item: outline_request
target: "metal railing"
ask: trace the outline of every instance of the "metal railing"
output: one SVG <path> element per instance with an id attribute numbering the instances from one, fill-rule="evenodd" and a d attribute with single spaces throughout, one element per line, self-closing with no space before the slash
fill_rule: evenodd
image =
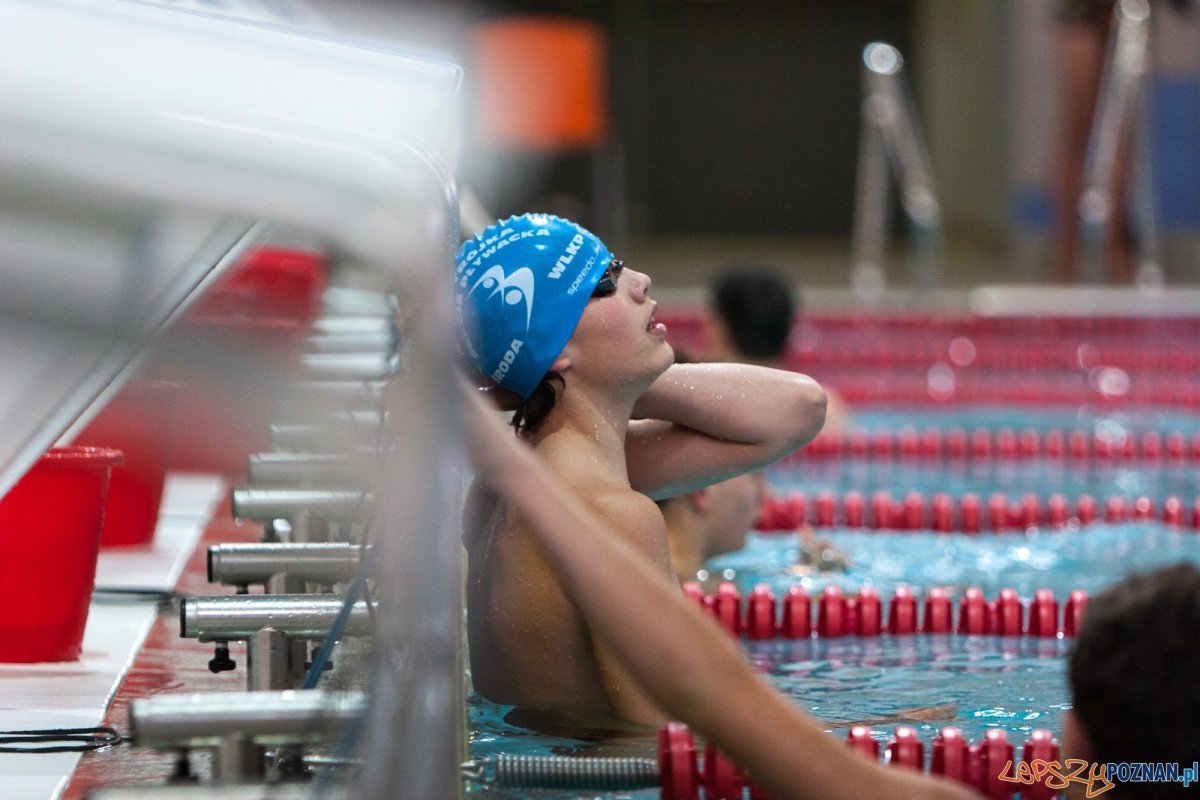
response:
<path id="1" fill-rule="evenodd" d="M 1113 234 L 1114 215 L 1125 212 L 1117 207 L 1121 200 L 1115 196 L 1115 187 L 1120 181 L 1119 171 L 1129 169 L 1133 187 L 1129 199 L 1129 223 L 1136 233 L 1132 236 L 1136 249 L 1135 283 L 1142 286 L 1161 286 L 1165 279 L 1160 264 L 1156 213 L 1150 176 L 1149 142 L 1144 134 L 1145 118 L 1144 98 L 1149 55 L 1151 12 L 1148 0 L 1118 0 L 1113 9 L 1113 21 L 1097 103 L 1085 158 L 1083 188 L 1077 204 L 1082 246 L 1082 281 L 1095 284 L 1103 282 L 1105 273 L 1104 262 L 1106 247 Z M 1128 151 L 1133 158 L 1122 158 L 1123 151 Z"/>
<path id="2" fill-rule="evenodd" d="M 927 153 L 904 72 L 904 60 L 897 48 L 882 42 L 872 42 L 863 49 L 863 85 L 862 118 L 856 180 L 852 242 L 851 289 L 864 305 L 878 305 L 886 286 L 885 267 L 888 253 L 893 181 L 898 189 L 900 205 L 907 219 L 909 235 L 914 247 L 913 289 L 920 296 L 936 288 L 939 281 L 939 253 L 941 234 L 941 211 Z"/>
<path id="3" fill-rule="evenodd" d="M 0 332 L 15 331 L 30 343 L 0 373 L 0 382 L 16 400 L 0 405 L 10 442 L 0 459 L 0 482 L 10 483 L 104 391 L 121 383 L 154 333 L 172 321 L 236 249 L 273 231 L 302 231 L 358 267 L 378 275 L 390 293 L 414 300 L 405 315 L 404 370 L 382 402 L 392 446 L 380 453 L 377 478 L 389 491 L 374 505 L 375 549 L 389 572 L 374 591 L 377 657 L 360 747 L 376 755 L 359 771 L 356 797 L 390 799 L 404 785 L 406 796 L 452 798 L 461 794 L 463 700 L 459 545 L 457 537 L 459 437 L 453 389 L 453 312 L 447 275 L 458 240 L 458 201 L 447 146 L 461 73 L 454 65 L 279 26 L 257 25 L 155 5 L 60 0 L 0 0 L 0 174 L 6 253 L 0 253 L 0 274 L 7 280 Z M 186 274 L 174 291 L 151 291 L 172 257 Z M 83 228 L 98 233 L 94 240 L 57 235 Z M 54 353 L 55 330 L 71 340 Z M 35 286 L 27 299 L 7 286 Z M 126 314 L 134 302 L 146 304 L 144 315 Z M 7 247 L 14 232 L 22 234 L 20 250 Z M 106 334 L 115 344 L 102 352 L 97 345 Z M 39 283 L 20 282 L 35 267 Z M 112 284 L 86 289 L 112 273 Z M 371 378 L 387 371 L 368 363 Z M 25 335 L 34 322 L 45 335 Z"/>

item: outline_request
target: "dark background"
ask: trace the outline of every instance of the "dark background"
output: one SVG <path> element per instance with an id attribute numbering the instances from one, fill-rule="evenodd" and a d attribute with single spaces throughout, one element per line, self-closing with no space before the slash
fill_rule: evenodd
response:
<path id="1" fill-rule="evenodd" d="M 547 11 L 601 22 L 610 35 L 610 92 L 614 137 L 606 152 L 544 155 L 467 149 L 463 177 L 487 207 L 500 215 L 568 204 L 563 210 L 607 233 L 620 226 L 633 235 L 682 234 L 847 235 L 850 230 L 859 121 L 860 53 L 868 42 L 881 39 L 907 51 L 910 38 L 910 3 L 884 0 L 730 1 L 722 2 L 490 3 L 484 16 Z M 482 165 L 499 155 L 507 176 Z M 497 179 L 521 174 L 525 182 Z"/>

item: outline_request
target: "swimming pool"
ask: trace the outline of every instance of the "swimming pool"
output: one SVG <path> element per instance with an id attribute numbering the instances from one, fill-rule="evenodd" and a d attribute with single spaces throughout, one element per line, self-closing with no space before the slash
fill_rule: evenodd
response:
<path id="1" fill-rule="evenodd" d="M 743 642 L 748 658 L 772 677 L 775 684 L 842 736 L 856 723 L 873 724 L 878 739 L 889 735 L 897 721 L 914 725 L 926 742 L 945 725 L 957 725 L 973 742 L 989 727 L 1003 727 L 1018 744 L 1035 727 L 1059 731 L 1062 710 L 1066 708 L 1065 659 L 1071 640 L 1060 638 L 981 636 L 950 634 L 894 636 L 872 636 Z M 780 598 L 795 584 L 815 599 L 827 586 L 839 586 L 847 595 L 872 586 L 887 604 L 897 587 L 910 587 L 920 598 L 928 587 L 946 588 L 956 609 L 962 590 L 978 586 L 990 600 L 1004 588 L 1014 588 L 1026 605 L 1037 589 L 1050 588 L 1061 605 L 1076 588 L 1093 595 L 1130 572 L 1180 560 L 1200 561 L 1200 535 L 1154 523 L 1131 523 L 1074 530 L 971 535 L 919 532 L 886 534 L 840 530 L 821 532 L 821 536 L 855 558 L 848 571 L 820 572 L 797 566 L 798 540 L 794 534 L 751 534 L 744 549 L 709 563 L 711 578 L 732 581 L 745 596 L 758 584 L 767 583 Z M 595 750 L 591 743 L 540 736 L 502 722 L 507 709 L 475 698 L 470 705 L 476 758 L 503 752 L 578 754 Z M 633 740 L 604 752 L 637 750 Z"/>
<path id="2" fill-rule="evenodd" d="M 1093 595 L 1130 572 L 1182 560 L 1200 561 L 1200 534 L 1152 522 L 1111 525 L 1101 523 L 1082 529 L 977 534 L 942 534 L 927 532 L 880 533 L 838 529 L 819 531 L 816 535 L 851 556 L 853 562 L 846 571 L 819 572 L 798 564 L 799 542 L 795 534 L 750 534 L 745 549 L 713 560 L 708 566 L 712 577 L 733 581 L 745 595 L 759 582 L 767 582 L 780 597 L 795 583 L 814 596 L 826 586 L 835 584 L 848 593 L 871 585 L 886 599 L 898 586 L 946 588 L 953 597 L 967 587 L 980 587 L 990 599 L 1003 588 L 1014 588 L 1026 603 L 1037 589 L 1050 588 L 1061 603 L 1073 589 L 1082 589 Z"/>
<path id="3" fill-rule="evenodd" d="M 992 496 L 1003 492 L 1011 504 L 1032 493 L 1043 502 L 1052 494 L 1095 497 L 1101 507 L 1097 523 L 1021 526 L 1002 532 L 942 533 L 928 529 L 884 532 L 838 523 L 813 533 L 853 559 L 847 570 L 822 572 L 799 562 L 799 537 L 794 533 L 751 533 L 744 548 L 706 564 L 710 592 L 718 581 L 731 581 L 744 597 L 765 582 L 779 598 L 798 585 L 816 603 L 825 587 L 836 586 L 849 596 L 869 586 L 887 605 L 895 590 L 905 586 L 920 599 L 935 586 L 948 592 L 955 610 L 965 589 L 977 586 L 990 601 L 1003 589 L 1014 589 L 1027 607 L 1036 590 L 1050 589 L 1061 606 L 1074 589 L 1093 595 L 1132 572 L 1182 560 L 1200 563 L 1200 535 L 1188 524 L 1176 528 L 1156 520 L 1104 522 L 1103 502 L 1107 497 L 1180 497 L 1188 510 L 1200 492 L 1200 474 L 1191 455 L 1183 459 L 1149 458 L 1048 457 L 1039 452 L 1015 457 L 906 457 L 898 451 L 799 457 L 765 471 L 776 496 L 804 491 L 810 503 L 819 493 L 857 492 L 868 498 L 881 491 L 899 500 L 909 493 Z M 742 641 L 745 654 L 781 690 L 825 723 L 831 734 L 844 739 L 851 726 L 866 723 L 882 746 L 898 724 L 912 725 L 926 746 L 944 726 L 957 726 L 969 741 L 979 741 L 989 729 L 1002 729 L 1017 750 L 1035 728 L 1060 732 L 1063 711 L 1070 707 L 1064 670 L 1073 640 L 1061 637 L 936 634 L 894 635 Z M 1088 437 L 1114 441 L 1151 432 L 1178 432 L 1190 441 L 1200 430 L 1197 416 L 1172 409 L 1115 410 L 1096 407 L 1029 409 L 1006 407 L 909 408 L 874 408 L 855 416 L 854 427 L 868 435 L 901 431 L 1008 431 L 1084 431 Z M 539 735 L 504 721 L 509 709 L 475 697 L 469 702 L 472 758 L 486 758 L 499 753 L 654 755 L 655 740 L 637 736 L 599 742 Z M 538 793 L 490 789 L 488 797 L 591 797 L 597 793 Z M 659 795 L 652 789 L 616 795 L 648 800 Z"/>

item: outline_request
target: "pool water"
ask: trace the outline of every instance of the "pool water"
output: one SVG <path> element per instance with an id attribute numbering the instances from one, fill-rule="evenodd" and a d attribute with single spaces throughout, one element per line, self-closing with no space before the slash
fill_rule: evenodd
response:
<path id="1" fill-rule="evenodd" d="M 878 636 L 745 643 L 746 655 L 757 668 L 770 675 L 775 686 L 824 723 L 832 734 L 844 739 L 852 725 L 869 724 L 883 751 L 897 724 L 913 725 L 930 753 L 929 743 L 945 725 L 957 725 L 971 742 L 981 739 L 988 728 L 1002 728 L 1018 750 L 1034 728 L 1061 729 L 1061 715 L 1066 708 L 1065 671 L 1069 640 L 1022 637 L 935 635 L 903 636 Z M 468 706 L 472 731 L 471 752 L 473 759 L 497 754 L 620 755 L 654 756 L 656 745 L 651 737 L 631 738 L 599 744 L 538 735 L 504 722 L 504 716 L 510 709 L 473 696 Z M 569 794 L 490 789 L 488 797 L 593 797 L 594 793 Z M 624 793 L 617 796 L 648 800 L 659 797 L 657 789 Z"/>
<path id="2" fill-rule="evenodd" d="M 744 594 L 763 581 L 781 597 L 791 585 L 800 584 L 812 597 L 831 584 L 850 594 L 867 585 L 875 588 L 885 603 L 898 586 L 913 587 L 918 595 L 930 587 L 945 587 L 953 597 L 967 587 L 980 587 L 990 600 L 1003 588 L 1015 588 L 1026 605 L 1036 589 L 1050 588 L 1061 604 L 1073 589 L 1082 589 L 1093 595 L 1131 572 L 1183 560 L 1200 562 L 1200 535 L 1189 529 L 1175 529 L 1156 522 L 1112 524 L 1094 523 L 1083 528 L 982 534 L 943 534 L 917 531 L 885 533 L 842 529 L 818 530 L 814 535 L 847 555 L 852 563 L 846 571 L 821 572 L 798 563 L 800 548 L 796 534 L 750 534 L 745 549 L 711 560 L 707 566 L 712 579 L 732 580 Z"/>
<path id="3" fill-rule="evenodd" d="M 947 408 L 929 405 L 921 407 L 890 407 L 875 404 L 868 410 L 854 409 L 852 427 L 866 431 L 936 428 L 945 430 L 955 428 L 971 431 L 976 428 L 1021 430 L 1028 428 L 1043 432 L 1049 430 L 1100 430 L 1113 433 L 1124 431 L 1139 433 L 1150 430 L 1163 431 L 1178 431 L 1188 434 L 1200 431 L 1200 420 L 1193 414 L 1170 408 L 1138 408 L 1134 411 L 1090 406 L 1033 406 L 1026 408 L 1006 406 L 974 405 Z"/>
<path id="4" fill-rule="evenodd" d="M 742 643 L 748 659 L 802 707 L 824 722 L 832 734 L 843 738 L 852 724 L 868 723 L 882 743 L 899 723 L 913 725 L 927 746 L 941 728 L 954 724 L 975 742 L 990 728 L 1002 728 L 1017 751 L 1034 728 L 1061 731 L 1062 712 L 1069 707 L 1065 671 L 1072 640 L 1055 638 L 940 635 L 816 638 Z M 1155 522 L 1097 523 L 1086 526 L 993 533 L 880 532 L 844 528 L 818 529 L 813 535 L 849 556 L 851 565 L 843 571 L 820 572 L 799 562 L 800 548 L 796 533 L 750 533 L 745 549 L 713 560 L 706 567 L 710 592 L 719 580 L 731 580 L 745 596 L 758 583 L 768 583 L 779 597 L 798 584 L 813 598 L 831 584 L 851 595 L 867 585 L 877 590 L 886 608 L 896 587 L 909 586 L 920 599 L 931 586 L 949 591 L 957 618 L 958 595 L 967 587 L 980 587 L 990 600 L 1003 588 L 1015 588 L 1027 608 L 1035 589 L 1050 588 L 1061 605 L 1072 590 L 1082 589 L 1093 595 L 1135 571 L 1184 560 L 1200 563 L 1200 533 Z M 1049 459 L 998 460 L 799 459 L 765 471 L 775 494 L 860 491 L 865 497 L 886 490 L 899 500 L 908 492 L 992 495 L 1004 491 L 1012 503 L 1028 492 L 1042 499 L 1061 491 L 1072 503 L 1081 494 L 1092 494 L 1100 503 L 1110 495 L 1183 498 L 1186 509 L 1200 493 L 1200 472 L 1190 465 L 1053 461 Z M 1116 431 L 1177 430 L 1190 435 L 1200 430 L 1200 419 L 1176 413 L 1140 411 L 1137 417 L 1089 410 L 962 409 L 947 411 L 884 410 L 856 415 L 855 426 L 867 431 L 926 427 L 1072 429 Z M 504 721 L 509 709 L 473 695 L 468 704 L 472 758 L 499 754 L 654 755 L 656 746 L 651 736 L 596 742 L 536 734 Z M 491 790 L 488 797 L 593 797 L 597 794 Z M 607 796 L 656 799 L 657 789 Z"/>
<path id="5" fill-rule="evenodd" d="M 834 735 L 844 738 L 853 724 L 869 724 L 882 743 L 900 723 L 914 726 L 926 744 L 946 725 L 958 726 L 972 742 L 982 738 L 987 728 L 1001 727 L 1018 747 L 1036 727 L 1059 731 L 1064 708 L 1065 657 L 1070 641 L 1024 637 L 966 636 L 940 635 L 857 637 L 752 643 L 746 649 L 751 661 L 772 676 L 774 684 L 822 721 Z"/>
<path id="6" fill-rule="evenodd" d="M 1158 504 L 1166 497 L 1175 496 L 1185 502 L 1186 509 L 1200 493 L 1200 471 L 1193 465 L 1094 463 L 1049 462 L 1045 460 L 989 460 L 978 463 L 965 459 L 942 462 L 915 458 L 883 461 L 849 458 L 800 460 L 766 470 L 767 480 L 776 491 L 796 490 L 805 492 L 810 499 L 822 491 L 832 491 L 837 495 L 853 489 L 868 499 L 877 491 L 888 491 L 897 501 L 909 492 L 920 492 L 927 498 L 939 492 L 945 492 L 956 498 L 972 492 L 985 501 L 994 492 L 1007 493 L 1009 502 L 1017 502 L 1024 493 L 1035 493 L 1043 505 L 1051 494 L 1062 493 L 1073 507 L 1079 496 L 1086 494 L 1093 496 L 1103 512 L 1103 502 L 1109 495 L 1118 495 L 1130 502 L 1137 497 L 1148 496 Z"/>
<path id="7" fill-rule="evenodd" d="M 1129 500 L 1145 495 L 1159 502 L 1167 496 L 1178 496 L 1188 504 L 1200 494 L 1200 472 L 1188 463 L 1054 459 L 1050 458 L 990 459 L 979 461 L 970 457 L 938 459 L 894 457 L 799 458 L 766 470 L 767 480 L 776 492 L 803 491 L 811 497 L 824 490 L 840 493 L 855 489 L 868 497 L 876 491 L 889 491 L 897 500 L 911 490 L 930 495 L 941 491 L 957 497 L 969 492 L 986 498 L 996 491 L 1010 494 L 1015 501 L 1021 494 L 1033 493 L 1043 500 L 1053 493 L 1062 493 L 1072 502 L 1081 494 L 1091 494 L 1099 500 L 1118 494 Z M 979 428 L 990 430 L 1082 431 L 1117 442 L 1149 431 L 1182 433 L 1188 438 L 1200 432 L 1200 418 L 1169 410 L 1139 410 L 1137 414 L 1091 409 L 1022 409 L 987 407 L 965 407 L 953 409 L 873 409 L 853 415 L 852 428 L 865 433 L 956 429 L 969 433 Z"/>

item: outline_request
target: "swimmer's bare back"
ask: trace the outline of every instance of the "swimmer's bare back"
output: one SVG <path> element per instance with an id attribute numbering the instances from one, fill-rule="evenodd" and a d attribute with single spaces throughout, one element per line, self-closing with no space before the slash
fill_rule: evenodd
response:
<path id="1" fill-rule="evenodd" d="M 473 688 L 493 702 L 521 706 L 551 706 L 586 712 L 598 716 L 655 724 L 665 719 L 591 631 L 561 585 L 521 518 L 473 487 L 464 519 L 464 542 L 468 549 L 467 614 Z M 574 484 L 573 491 L 602 519 L 608 520 L 611 533 L 631 543 L 667 576 L 671 576 L 664 521 L 656 505 L 645 496 L 615 481 L 593 479 Z"/>
<path id="2" fill-rule="evenodd" d="M 568 379 L 558 403 L 536 432 L 520 437 L 534 449 L 538 463 L 577 501 L 606 537 L 640 559 L 674 593 L 680 592 L 670 562 L 666 525 L 652 498 L 691 491 L 773 462 L 813 438 L 824 420 L 825 394 L 811 378 L 775 370 L 718 364 L 672 366 L 646 387 L 603 384 L 583 371 Z M 574 707 L 609 713 L 628 721 L 655 724 L 666 720 L 578 612 L 522 517 L 497 505 L 490 513 L 469 512 L 477 530 L 467 535 L 470 561 L 468 576 L 468 629 L 474 687 L 486 697 L 501 704 Z"/>

